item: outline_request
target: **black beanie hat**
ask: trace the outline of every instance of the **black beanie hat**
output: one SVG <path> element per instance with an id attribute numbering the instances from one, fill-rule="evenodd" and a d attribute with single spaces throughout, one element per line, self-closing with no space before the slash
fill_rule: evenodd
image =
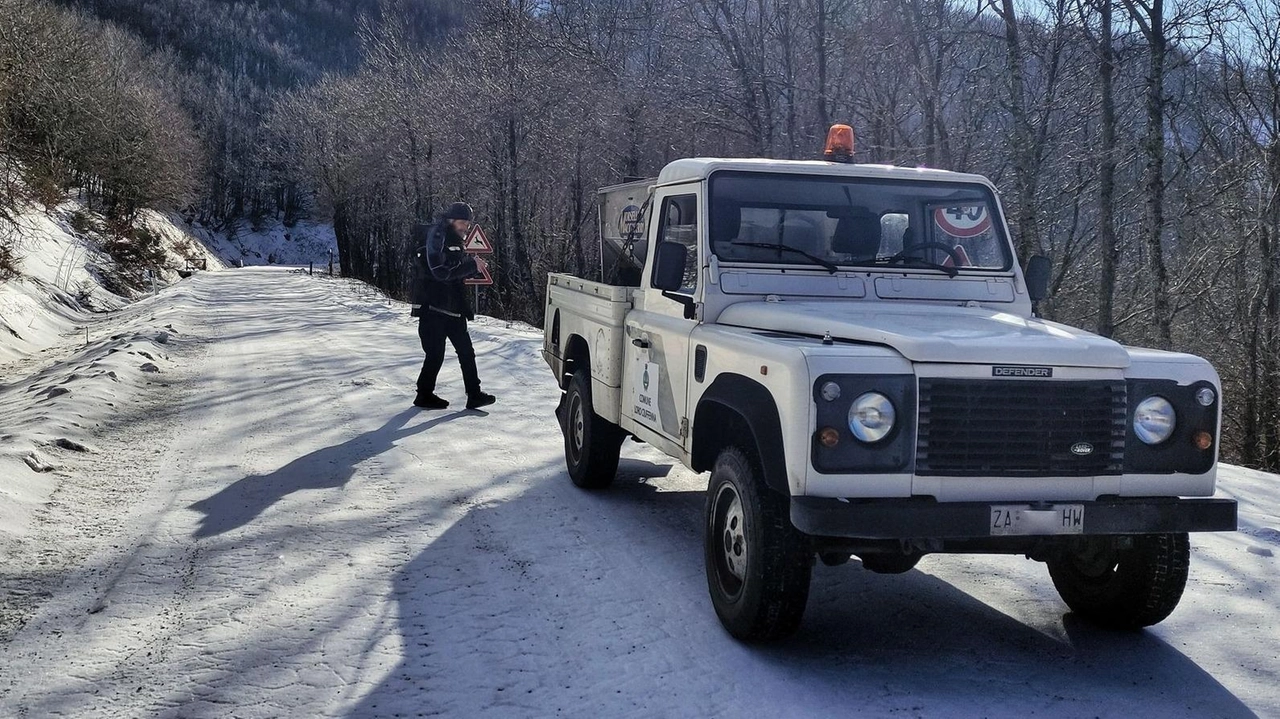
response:
<path id="1" fill-rule="evenodd" d="M 472 208 L 467 203 L 461 202 L 455 202 L 449 208 L 443 217 L 449 220 L 461 220 L 472 221 L 473 217 Z"/>

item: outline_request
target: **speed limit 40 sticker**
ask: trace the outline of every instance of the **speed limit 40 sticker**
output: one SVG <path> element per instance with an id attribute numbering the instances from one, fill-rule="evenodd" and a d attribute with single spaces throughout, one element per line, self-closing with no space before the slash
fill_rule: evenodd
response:
<path id="1" fill-rule="evenodd" d="M 970 205 L 966 206 L 939 207 L 934 212 L 934 220 L 938 227 L 948 235 L 961 238 L 975 237 L 988 231 L 991 226 L 990 216 L 985 205 Z"/>

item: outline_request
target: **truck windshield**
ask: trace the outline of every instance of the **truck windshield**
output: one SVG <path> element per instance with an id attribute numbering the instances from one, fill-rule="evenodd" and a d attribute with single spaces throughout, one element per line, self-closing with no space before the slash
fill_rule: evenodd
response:
<path id="1" fill-rule="evenodd" d="M 953 276 L 959 272 L 1009 270 L 1012 261 L 1001 223 L 993 220 L 996 204 L 988 188 L 973 184 L 736 172 L 718 172 L 711 177 L 709 234 L 712 252 L 723 262 L 917 268 L 941 270 Z"/>

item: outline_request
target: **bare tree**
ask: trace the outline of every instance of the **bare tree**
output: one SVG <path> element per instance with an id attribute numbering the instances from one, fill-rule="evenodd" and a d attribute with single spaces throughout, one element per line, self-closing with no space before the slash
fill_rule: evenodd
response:
<path id="1" fill-rule="evenodd" d="M 1274 257 L 1276 221 L 1261 189 L 1280 181 L 1266 172 L 1272 146 L 1265 141 L 1267 59 L 1241 50 L 1267 44 L 1251 38 L 1209 54 L 1203 48 L 1223 15 L 1220 0 L 1190 0 L 1169 13 L 1166 0 L 1043 0 L 1036 6 L 1003 1 L 898 0 L 882 4 L 831 0 L 487 0 L 472 7 L 466 33 L 428 44 L 414 41 L 409 0 L 395 0 L 381 20 L 362 30 L 360 68 L 351 74 L 335 74 L 281 100 L 272 116 L 272 145 L 283 177 L 319 191 L 320 206 L 333 214 L 345 271 L 399 292 L 407 229 L 456 197 L 472 202 L 497 244 L 495 287 L 485 292 L 488 312 L 539 321 L 545 271 L 590 271 L 594 251 L 594 189 L 633 176 L 655 175 L 669 160 L 690 155 L 813 156 L 830 121 L 854 122 L 862 159 L 981 172 L 1007 188 L 1022 255 L 1045 250 L 1055 257 L 1051 316 L 1130 340 L 1197 349 L 1252 369 L 1222 372 L 1231 392 L 1257 395 L 1230 419 L 1232 437 L 1262 437 L 1276 401 L 1261 388 L 1275 382 Z M 1264 438 L 1258 453 L 1240 455 L 1259 464 L 1272 452 Z M 1249 0 L 1273 10 L 1275 0 Z"/>

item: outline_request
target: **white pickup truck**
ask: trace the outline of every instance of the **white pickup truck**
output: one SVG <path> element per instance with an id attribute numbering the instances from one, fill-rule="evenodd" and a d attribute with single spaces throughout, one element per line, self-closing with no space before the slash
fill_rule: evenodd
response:
<path id="1" fill-rule="evenodd" d="M 785 637 L 798 627 L 806 605 L 814 557 L 838 565 L 854 555 L 872 572 L 905 573 L 926 553 L 1008 553 L 1046 562 L 1054 585 L 1071 610 L 1104 626 L 1135 628 L 1160 622 L 1174 610 L 1186 583 L 1190 532 L 1235 530 L 1236 504 L 1214 495 L 1221 412 L 1220 380 L 1208 362 L 1195 356 L 1128 347 L 1084 331 L 1036 318 L 1033 307 L 1047 285 L 1047 258 L 1033 258 L 1025 275 L 1015 259 L 995 187 L 979 175 L 842 162 L 692 158 L 670 162 L 656 179 L 600 191 L 605 284 L 553 273 L 547 290 L 544 355 L 564 393 L 559 409 L 569 475 L 578 487 L 605 488 L 616 474 L 621 443 L 628 436 L 653 445 L 697 472 L 710 470 L 705 512 L 705 564 L 712 603 L 726 630 L 743 640 Z"/>

